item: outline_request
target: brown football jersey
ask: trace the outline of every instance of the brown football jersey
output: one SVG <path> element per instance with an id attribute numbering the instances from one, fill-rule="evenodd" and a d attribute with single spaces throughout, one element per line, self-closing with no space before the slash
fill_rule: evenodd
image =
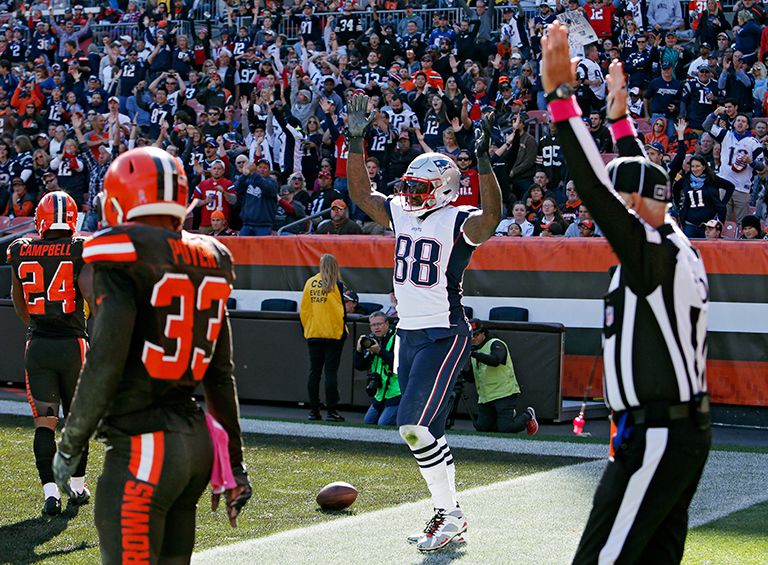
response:
<path id="1" fill-rule="evenodd" d="M 37 239 L 23 238 L 15 240 L 7 249 L 7 261 L 12 267 L 21 284 L 24 297 L 30 316 L 30 326 L 28 330 L 28 337 L 75 337 L 79 338 L 87 336 L 83 298 L 78 286 L 78 278 L 83 266 L 83 238 L 70 236 L 56 239 Z"/>
<path id="2" fill-rule="evenodd" d="M 99 232 L 84 245 L 83 260 L 94 267 L 94 298 L 97 318 L 111 313 L 98 309 L 102 301 L 112 301 L 133 327 L 127 359 L 113 359 L 121 367 L 122 375 L 116 396 L 108 408 L 105 421 L 131 433 L 142 433 L 147 430 L 173 428 L 173 416 L 191 406 L 192 395 L 215 359 L 216 344 L 223 325 L 227 323 L 226 305 L 234 280 L 231 255 L 225 246 L 212 237 L 184 232 L 174 232 L 142 224 L 127 224 Z M 229 365 L 216 369 L 231 376 L 231 354 L 221 357 Z M 114 319 L 115 331 L 121 331 L 121 319 Z"/>

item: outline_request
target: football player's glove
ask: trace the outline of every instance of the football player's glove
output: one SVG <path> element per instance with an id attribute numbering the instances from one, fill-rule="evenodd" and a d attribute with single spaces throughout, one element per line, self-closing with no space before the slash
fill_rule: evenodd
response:
<path id="1" fill-rule="evenodd" d="M 232 469 L 236 484 L 234 488 L 224 491 L 227 507 L 227 512 L 230 524 L 233 528 L 237 526 L 237 517 L 252 495 L 252 488 L 244 465 L 240 465 Z M 212 493 L 211 505 L 212 511 L 216 511 L 219 505 L 221 493 Z"/>

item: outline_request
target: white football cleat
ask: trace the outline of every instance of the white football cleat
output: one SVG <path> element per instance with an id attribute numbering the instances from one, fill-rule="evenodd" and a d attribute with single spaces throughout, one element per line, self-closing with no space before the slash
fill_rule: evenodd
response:
<path id="1" fill-rule="evenodd" d="M 461 509 L 457 507 L 452 511 L 447 513 L 442 509 L 436 509 L 436 513 L 430 521 L 422 535 L 416 543 L 418 550 L 424 552 L 436 551 L 444 548 L 467 530 L 467 522 Z"/>

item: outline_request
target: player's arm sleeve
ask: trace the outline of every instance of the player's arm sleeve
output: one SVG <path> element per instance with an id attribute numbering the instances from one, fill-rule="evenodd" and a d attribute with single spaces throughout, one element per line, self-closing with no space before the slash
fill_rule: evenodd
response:
<path id="1" fill-rule="evenodd" d="M 626 208 L 622 199 L 617 193 L 622 187 L 614 187 L 608 177 L 605 165 L 585 124 L 580 118 L 580 112 L 574 98 L 572 108 L 564 104 L 572 101 L 561 101 L 560 110 L 553 111 L 550 103 L 550 113 L 557 118 L 557 136 L 571 176 L 576 182 L 576 188 L 592 217 L 600 227 L 627 272 L 639 272 L 642 267 L 646 240 L 645 229 L 637 217 Z M 636 137 L 629 120 L 625 119 L 612 125 L 612 132 L 618 143 L 624 144 L 623 137 L 627 136 Z"/>
<path id="2" fill-rule="evenodd" d="M 114 397 L 122 376 L 132 337 L 136 314 L 135 294 L 132 280 L 123 270 L 109 268 L 96 268 L 94 274 L 94 294 L 100 297 L 99 314 L 94 321 L 91 344 L 86 363 L 78 381 L 75 394 L 62 436 L 60 450 L 68 455 L 77 455 L 83 450 Z"/>
<path id="3" fill-rule="evenodd" d="M 222 426 L 226 431 L 229 437 L 229 447 L 230 461 L 233 468 L 243 464 L 243 453 L 241 431 L 239 421 L 239 407 L 235 382 L 230 321 L 228 315 L 222 325 L 212 360 L 206 372 L 203 383 L 206 403 L 211 414 Z"/>

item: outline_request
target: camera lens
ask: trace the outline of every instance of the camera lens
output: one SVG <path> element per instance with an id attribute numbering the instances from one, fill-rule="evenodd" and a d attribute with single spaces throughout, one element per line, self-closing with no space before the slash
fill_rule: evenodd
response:
<path id="1" fill-rule="evenodd" d="M 363 336 L 360 341 L 361 345 L 362 348 L 367 349 L 368 349 L 374 345 L 375 341 L 369 336 Z"/>

